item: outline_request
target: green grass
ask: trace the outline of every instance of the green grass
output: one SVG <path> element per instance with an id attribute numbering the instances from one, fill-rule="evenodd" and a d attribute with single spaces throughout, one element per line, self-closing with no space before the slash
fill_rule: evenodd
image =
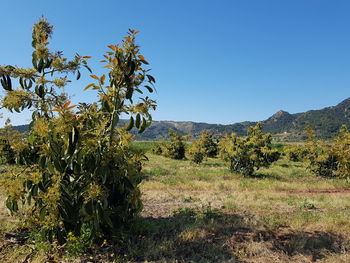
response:
<path id="1" fill-rule="evenodd" d="M 178 209 L 197 209 L 198 213 L 202 213 L 208 205 L 219 214 L 226 217 L 239 216 L 242 220 L 233 224 L 240 227 L 246 223 L 243 228 L 248 228 L 250 235 L 258 235 L 259 231 L 266 231 L 274 236 L 255 241 L 248 238 L 241 242 L 236 242 L 225 252 L 228 258 L 235 258 L 247 262 L 267 262 L 271 258 L 276 258 L 276 262 L 312 262 L 318 258 L 326 262 L 347 262 L 350 246 L 350 222 L 346 219 L 350 218 L 350 191 L 340 192 L 345 188 L 350 188 L 349 182 L 344 179 L 319 178 L 307 171 L 305 164 L 283 160 L 277 162 L 270 167 L 256 171 L 254 178 L 249 178 L 239 175 L 230 173 L 225 163 L 216 159 L 209 159 L 199 166 L 188 161 L 177 161 L 149 154 L 150 161 L 145 167 L 145 173 L 151 175 L 141 185 L 145 202 L 151 202 L 143 212 L 144 216 L 164 217 L 171 218 L 171 212 Z M 228 242 L 238 234 L 228 229 L 223 231 L 215 229 L 214 234 Z M 200 227 L 195 224 L 187 232 L 199 239 L 198 235 L 208 235 L 204 229 L 201 233 Z M 278 237 L 286 240 L 279 243 Z M 187 260 L 196 260 L 188 255 Z M 158 207 L 162 207 L 162 211 L 157 213 Z M 174 254 L 172 260 L 177 258 Z"/>
<path id="2" fill-rule="evenodd" d="M 133 141 L 132 144 L 132 148 L 136 150 L 140 150 L 145 152 L 149 152 L 151 149 L 157 142 L 153 141 Z"/>
<path id="3" fill-rule="evenodd" d="M 321 262 L 350 262 L 350 190 L 350 182 L 344 179 L 319 178 L 308 172 L 305 164 L 283 160 L 274 163 L 271 167 L 258 170 L 253 178 L 231 173 L 223 161 L 216 159 L 208 159 L 198 166 L 187 160 L 174 160 L 151 154 L 149 150 L 154 142 L 135 142 L 134 147 L 147 152 L 148 160 L 143 169 L 144 179 L 140 186 L 144 205 L 144 210 L 125 231 L 116 237 L 116 242 L 108 247 L 96 247 L 93 253 L 81 256 L 81 260 L 91 257 L 97 262 L 254 262 L 313 262 L 317 260 Z M 33 262 L 46 262 L 48 253 L 38 249 L 32 252 L 27 245 L 16 244 L 10 248 L 5 241 L 0 244 L 0 262 L 13 262 L 17 258 L 22 260 L 29 253 L 34 253 L 32 257 Z M 10 222 L 4 207 L 0 207 L 2 218 L 0 223 L 7 222 L 7 226 L 1 224 L 2 233 L 12 230 L 15 223 Z M 59 250 L 51 249 L 52 253 L 60 259 Z"/>

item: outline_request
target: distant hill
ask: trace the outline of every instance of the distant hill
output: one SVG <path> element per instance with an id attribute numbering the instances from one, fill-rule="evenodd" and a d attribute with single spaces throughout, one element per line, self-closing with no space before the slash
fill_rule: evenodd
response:
<path id="1" fill-rule="evenodd" d="M 281 140 L 294 140 L 305 139 L 305 127 L 309 125 L 313 126 L 319 138 L 328 138 L 336 136 L 342 123 L 346 125 L 350 128 L 350 97 L 337 105 L 319 110 L 313 110 L 302 113 L 292 114 L 282 110 L 277 112 L 269 118 L 263 121 L 262 120 L 264 132 L 268 132 L 275 135 L 275 137 Z M 200 123 L 188 121 L 154 121 L 150 127 L 142 134 L 137 134 L 136 130 L 132 132 L 138 140 L 155 140 L 166 139 L 169 128 L 173 129 L 182 135 L 191 134 L 196 137 L 205 129 L 217 135 L 221 135 L 234 132 L 241 136 L 246 135 L 247 128 L 256 124 L 258 122 L 249 122 L 249 121 L 231 124 L 227 125 L 217 124 Z M 28 130 L 28 125 L 22 125 L 18 126 L 13 127 L 22 132 Z M 122 120 L 120 125 L 126 124 L 126 120 Z"/>

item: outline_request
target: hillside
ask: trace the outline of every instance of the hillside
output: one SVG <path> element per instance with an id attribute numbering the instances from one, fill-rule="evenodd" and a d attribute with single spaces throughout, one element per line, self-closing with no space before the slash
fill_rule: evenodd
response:
<path id="1" fill-rule="evenodd" d="M 264 132 L 269 132 L 273 134 L 278 138 L 282 140 L 294 140 L 305 139 L 305 134 L 304 130 L 307 125 L 314 127 L 319 138 L 329 138 L 336 135 L 341 125 L 344 124 L 350 127 L 350 97 L 337 105 L 318 110 L 311 110 L 303 113 L 291 114 L 285 111 L 281 110 L 277 112 L 269 118 L 263 121 Z M 141 140 L 156 140 L 165 139 L 170 127 L 182 135 L 191 134 L 196 137 L 205 129 L 217 135 L 234 132 L 241 136 L 245 135 L 248 127 L 256 124 L 256 122 L 249 122 L 249 121 L 231 124 L 227 125 L 217 124 L 200 123 L 188 121 L 154 121 L 152 124 L 143 134 L 139 135 L 136 131 L 131 131 L 136 135 L 136 139 Z M 22 132 L 28 129 L 28 125 L 22 125 L 13 127 Z M 123 120 L 119 125 L 123 125 L 127 122 Z"/>

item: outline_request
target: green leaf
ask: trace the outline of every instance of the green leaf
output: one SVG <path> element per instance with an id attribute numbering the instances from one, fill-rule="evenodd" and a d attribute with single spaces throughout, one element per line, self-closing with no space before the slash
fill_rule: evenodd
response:
<path id="1" fill-rule="evenodd" d="M 126 95 L 125 94 L 126 99 L 129 99 L 129 101 L 132 97 L 133 93 L 133 89 L 131 88 L 127 88 Z"/>
<path id="2" fill-rule="evenodd" d="M 138 128 L 139 130 L 141 122 L 141 117 L 139 113 L 136 115 L 136 120 L 135 124 L 136 128 Z"/>
<path id="3" fill-rule="evenodd" d="M 26 87 L 28 90 L 32 87 L 33 83 L 33 81 L 31 80 L 29 80 L 29 85 L 26 85 Z"/>
<path id="4" fill-rule="evenodd" d="M 77 72 L 77 78 L 75 79 L 79 80 L 81 76 L 79 69 Z"/>
<path id="5" fill-rule="evenodd" d="M 129 78 L 135 71 L 136 65 L 134 61 L 129 61 L 129 64 L 128 62 L 130 69 L 130 70 L 128 74 Z"/>
<path id="6" fill-rule="evenodd" d="M 130 121 L 127 127 L 126 128 L 127 131 L 129 131 L 133 128 L 134 124 L 134 119 L 131 115 L 130 120 Z"/>
<path id="7" fill-rule="evenodd" d="M 153 90 L 150 86 L 146 85 L 144 86 L 151 94 L 153 91 Z"/>
<path id="8" fill-rule="evenodd" d="M 11 79 L 8 74 L 6 77 L 7 80 L 6 80 L 8 88 L 8 90 L 10 90 L 11 92 L 12 88 L 12 84 Z"/>
<path id="9" fill-rule="evenodd" d="M 1 83 L 2 87 L 6 90 L 8 90 L 8 88 L 6 84 L 6 81 L 3 79 L 1 79 Z"/>
<path id="10" fill-rule="evenodd" d="M 32 189 L 31 187 L 31 192 L 32 196 L 37 196 L 38 194 L 38 185 L 33 185 Z"/>
<path id="11" fill-rule="evenodd" d="M 85 65 L 84 66 L 91 74 L 92 72 L 92 71 L 89 66 Z"/>
<path id="12" fill-rule="evenodd" d="M 118 115 L 114 115 L 114 117 L 112 123 L 112 127 L 116 127 L 119 121 L 119 116 Z"/>
<path id="13" fill-rule="evenodd" d="M 20 76 L 19 81 L 21 88 L 23 88 L 24 90 L 25 86 L 23 82 L 23 78 L 21 77 Z"/>
<path id="14" fill-rule="evenodd" d="M 151 82 L 155 83 L 156 82 L 153 76 L 150 75 L 146 75 L 149 81 L 149 82 L 153 83 Z"/>
<path id="15" fill-rule="evenodd" d="M 41 220 L 44 220 L 46 215 L 47 215 L 47 211 L 46 207 L 42 207 L 40 210 L 40 215 L 39 216 Z"/>
<path id="16" fill-rule="evenodd" d="M 43 59 L 40 59 L 37 69 L 40 74 L 42 72 L 44 67 L 44 63 Z"/>
<path id="17" fill-rule="evenodd" d="M 147 127 L 147 121 L 143 116 L 143 120 L 141 126 L 138 131 L 138 133 L 143 133 L 144 131 Z"/>
<path id="18" fill-rule="evenodd" d="M 36 85 L 35 89 L 35 93 L 41 98 L 45 97 L 44 96 L 44 86 L 42 85 Z"/>
<path id="19" fill-rule="evenodd" d="M 39 159 L 39 166 L 41 169 L 45 169 L 46 167 L 46 156 L 40 156 Z"/>
<path id="20" fill-rule="evenodd" d="M 33 52 L 32 59 L 32 64 L 35 69 L 38 70 L 37 61 L 37 57 L 35 52 Z"/>

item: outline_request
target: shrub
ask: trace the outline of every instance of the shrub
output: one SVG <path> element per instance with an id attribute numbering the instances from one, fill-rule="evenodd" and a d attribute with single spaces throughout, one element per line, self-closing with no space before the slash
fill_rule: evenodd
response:
<path id="1" fill-rule="evenodd" d="M 307 127 L 307 132 L 309 140 L 305 145 L 306 150 L 307 148 L 308 155 L 307 153 L 306 158 L 308 165 L 308 169 L 313 173 L 318 176 L 327 177 L 331 177 L 335 176 L 337 170 L 338 164 L 337 157 L 334 153 L 332 149 L 333 146 L 325 141 L 321 140 L 317 140 L 314 130 L 310 127 Z"/>
<path id="2" fill-rule="evenodd" d="M 162 143 L 158 143 L 154 145 L 151 149 L 151 151 L 152 153 L 157 155 L 161 155 L 163 154 L 163 150 L 165 146 L 165 144 L 163 141 Z"/>
<path id="3" fill-rule="evenodd" d="M 183 137 L 176 132 L 172 129 L 169 129 L 168 135 L 169 139 L 169 142 L 164 144 L 165 145 L 161 147 L 163 156 L 170 158 L 180 160 L 185 158 L 185 145 L 183 141 Z"/>
<path id="4" fill-rule="evenodd" d="M 278 151 L 272 149 L 272 136 L 269 134 L 262 134 L 262 126 L 260 123 L 248 129 L 248 136 L 244 137 L 240 137 L 233 133 L 230 137 L 226 136 L 221 140 L 219 145 L 221 158 L 228 162 L 229 162 L 231 172 L 236 172 L 248 176 L 252 176 L 255 170 L 257 170 L 262 167 L 269 167 L 269 165 L 278 159 L 280 155 Z"/>
<path id="5" fill-rule="evenodd" d="M 216 157 L 218 153 L 218 140 L 211 134 L 207 131 L 203 131 L 200 136 L 198 140 L 199 147 L 203 149 L 204 155 L 207 157 Z"/>
<path id="6" fill-rule="evenodd" d="M 309 153 L 308 149 L 305 147 L 301 145 L 290 145 L 285 148 L 284 152 L 287 157 L 288 160 L 295 162 L 299 162 L 304 161 L 307 156 Z"/>
<path id="7" fill-rule="evenodd" d="M 208 131 L 203 131 L 198 139 L 192 143 L 188 150 L 188 154 L 189 154 L 191 160 L 197 164 L 202 162 L 205 157 L 216 157 L 218 152 L 218 142 L 215 138 L 214 140 L 212 133 L 211 135 Z"/>
<path id="8" fill-rule="evenodd" d="M 49 241 L 57 240 L 61 243 L 66 241 L 69 233 L 77 237 L 81 235 L 82 229 L 88 229 L 89 240 L 98 241 L 111 235 L 141 210 L 142 206 L 138 185 L 141 180 L 141 169 L 145 156 L 129 147 L 132 136 L 127 132 L 135 126 L 141 133 L 150 125 L 151 117 L 149 110 L 155 109 L 156 103 L 147 96 L 136 95 L 147 91 L 152 93 L 152 86 L 155 81 L 145 68 L 148 63 L 139 52 L 139 47 L 135 42 L 136 31 L 130 29 L 127 38 L 119 45 L 110 45 L 104 61 L 108 74 L 100 76 L 90 75 L 96 82 L 88 85 L 85 89 L 92 89 L 98 92 L 98 101 L 91 103 L 81 103 L 72 106 L 67 94 L 61 89 L 70 82 L 68 78 L 71 73 L 80 78 L 80 70 L 84 67 L 91 72 L 86 61 L 91 57 L 76 55 L 71 61 L 64 58 L 62 52 L 51 52 L 48 48 L 48 40 L 51 36 L 53 27 L 43 18 L 33 26 L 33 38 L 32 45 L 34 49 L 32 56 L 33 68 L 24 68 L 5 66 L 0 67 L 1 83 L 6 93 L 2 101 L 2 107 L 19 112 L 25 109 L 32 110 L 32 120 L 28 136 L 23 141 L 25 147 L 14 148 L 15 154 L 19 154 L 26 165 L 17 176 L 8 181 L 6 206 L 14 214 L 23 204 L 28 203 L 29 215 L 26 219 L 27 223 L 39 229 Z M 129 125 L 116 129 L 121 114 L 131 114 Z M 19 87 L 15 88 L 12 84 L 13 79 L 19 79 Z M 139 97 L 139 102 L 133 103 L 135 97 Z"/>
<path id="9" fill-rule="evenodd" d="M 331 151 L 332 155 L 336 157 L 337 163 L 337 167 L 336 176 L 346 177 L 350 177 L 350 133 L 344 124 L 340 129 L 339 135 L 335 138 L 334 138 Z"/>
<path id="10" fill-rule="evenodd" d="M 199 141 L 194 141 L 191 145 L 188 150 L 188 154 L 189 156 L 191 161 L 195 163 L 200 164 L 203 160 L 205 156 L 205 151 L 202 147 L 202 146 Z"/>

